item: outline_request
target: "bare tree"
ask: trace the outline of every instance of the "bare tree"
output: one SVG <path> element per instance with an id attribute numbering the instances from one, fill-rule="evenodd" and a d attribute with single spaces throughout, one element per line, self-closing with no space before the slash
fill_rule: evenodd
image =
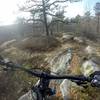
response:
<path id="1" fill-rule="evenodd" d="M 40 21 L 44 24 L 47 37 L 48 36 L 49 36 L 48 20 L 47 18 L 48 14 L 50 16 L 56 16 L 55 13 L 55 12 L 59 6 L 60 4 L 65 2 L 66 4 L 64 5 L 67 5 L 67 1 L 76 2 L 77 1 L 81 1 L 79 0 L 53 0 L 55 1 L 51 0 L 27 0 L 23 6 L 23 8 L 22 6 L 20 10 L 30 12 L 32 16 L 31 19 L 33 21 Z M 43 15 L 43 19 L 40 18 L 41 15 Z"/>
<path id="2" fill-rule="evenodd" d="M 65 16 L 64 15 L 64 10 L 60 9 L 62 10 L 57 11 L 55 14 L 55 16 L 52 16 L 52 19 L 49 25 L 50 29 L 52 26 L 56 26 L 56 29 L 55 29 L 58 34 L 61 30 L 64 30 L 62 29 L 63 27 L 64 22 L 65 24 L 64 19 Z"/>
<path id="3" fill-rule="evenodd" d="M 90 31 L 90 26 L 91 16 L 89 15 L 91 15 L 90 11 L 86 11 L 88 12 L 85 12 L 84 17 L 86 25 L 86 33 L 89 33 Z"/>

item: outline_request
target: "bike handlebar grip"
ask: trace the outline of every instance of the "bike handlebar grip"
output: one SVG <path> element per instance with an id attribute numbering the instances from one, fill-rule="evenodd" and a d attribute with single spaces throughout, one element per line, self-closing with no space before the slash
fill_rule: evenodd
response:
<path id="1" fill-rule="evenodd" d="M 91 85 L 94 87 L 100 87 L 100 75 L 94 75 L 93 80 L 92 78 Z"/>

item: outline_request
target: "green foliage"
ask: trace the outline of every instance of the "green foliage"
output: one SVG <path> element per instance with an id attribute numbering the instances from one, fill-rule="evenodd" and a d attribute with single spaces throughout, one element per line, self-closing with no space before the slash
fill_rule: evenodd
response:
<path id="1" fill-rule="evenodd" d="M 60 18 L 62 21 L 64 18 L 64 10 L 56 12 L 55 17 Z"/>
<path id="2" fill-rule="evenodd" d="M 79 21 L 80 23 L 81 17 L 82 16 L 78 15 L 74 18 L 71 18 L 71 22 L 73 23 L 77 23 L 78 25 Z"/>
<path id="3" fill-rule="evenodd" d="M 84 15 L 87 17 L 90 17 L 91 14 L 90 11 L 87 11 L 87 13 L 86 11 Z"/>

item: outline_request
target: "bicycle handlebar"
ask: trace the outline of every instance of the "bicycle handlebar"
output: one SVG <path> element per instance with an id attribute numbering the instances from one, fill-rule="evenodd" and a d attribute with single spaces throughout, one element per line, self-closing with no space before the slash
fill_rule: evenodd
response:
<path id="1" fill-rule="evenodd" d="M 4 60 L 0 60 L 0 64 L 2 65 L 6 65 L 9 69 L 10 66 L 10 68 L 14 68 L 22 70 L 28 73 L 37 77 L 48 79 L 65 79 L 76 80 L 85 81 L 89 81 L 89 79 L 88 78 L 84 76 L 74 75 L 75 76 L 69 75 L 62 75 L 56 76 L 58 75 L 52 75 L 45 72 L 32 71 L 32 70 L 22 67 L 20 66 L 22 65 L 17 64 L 12 63 L 14 62 L 8 62 Z"/>
<path id="2" fill-rule="evenodd" d="M 55 94 L 55 92 L 54 92 L 55 90 L 52 90 L 49 86 L 51 78 L 52 79 L 68 79 L 80 86 L 85 87 L 83 88 L 87 88 L 88 85 L 86 84 L 88 83 L 92 84 L 90 85 L 94 87 L 99 87 L 100 89 L 100 71 L 98 72 L 94 72 L 96 73 L 90 74 L 92 75 L 88 77 L 81 75 L 73 75 L 75 76 L 71 75 L 55 75 L 49 74 L 45 72 L 33 70 L 33 71 L 24 67 L 20 66 L 22 65 L 16 64 L 8 60 L 6 60 L 1 57 L 0 58 L 0 65 L 3 65 L 4 66 L 3 69 L 5 68 L 10 70 L 11 69 L 19 69 L 28 73 L 32 75 L 33 77 L 33 75 L 40 78 L 38 82 L 38 84 L 37 84 L 31 88 L 33 92 L 35 92 L 37 96 L 37 99 L 40 100 L 44 100 L 45 97 L 49 95 L 50 96 Z M 84 84 L 86 85 L 83 85 Z"/>
<path id="3" fill-rule="evenodd" d="M 100 71 L 98 75 L 92 75 L 92 77 L 86 77 L 82 75 L 73 75 L 75 76 L 71 75 L 58 75 L 60 76 L 56 75 L 48 74 L 49 73 L 38 71 L 33 71 L 29 69 L 22 67 L 21 66 L 21 65 L 13 63 L 14 62 L 10 62 L 3 59 L 2 57 L 2 60 L 0 56 L 0 65 L 4 65 L 8 68 L 12 68 L 19 69 L 28 73 L 37 77 L 46 79 L 50 80 L 48 79 L 68 79 L 74 81 L 74 80 L 77 81 L 75 80 L 85 82 L 90 82 L 92 86 L 100 87 Z"/>

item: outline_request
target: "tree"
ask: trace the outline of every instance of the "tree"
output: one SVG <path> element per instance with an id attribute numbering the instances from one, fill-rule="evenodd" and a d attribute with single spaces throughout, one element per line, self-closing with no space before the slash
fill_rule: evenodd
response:
<path id="1" fill-rule="evenodd" d="M 97 33 L 99 33 L 99 29 L 100 21 L 99 23 L 100 17 L 100 3 L 98 3 L 100 2 L 96 3 L 95 7 L 94 5 L 95 14 L 97 17 Z"/>
<path id="2" fill-rule="evenodd" d="M 27 20 L 26 19 L 22 17 L 21 19 L 21 17 L 17 17 L 16 22 L 16 23 L 21 25 L 27 22 Z"/>
<path id="3" fill-rule="evenodd" d="M 70 23 L 70 19 L 69 18 L 65 18 L 64 21 L 67 25 L 68 24 Z"/>
<path id="4" fill-rule="evenodd" d="M 80 33 L 80 29 L 81 23 L 80 25 L 81 20 L 81 16 L 79 15 L 78 14 L 75 18 L 71 18 L 71 23 L 74 24 L 72 23 L 76 24 L 76 33 Z"/>
<path id="5" fill-rule="evenodd" d="M 56 16 L 57 17 L 55 14 L 55 12 L 60 5 L 59 4 L 69 1 L 73 2 L 71 1 L 75 2 L 73 1 L 77 2 L 75 1 L 81 1 L 79 0 L 54 0 L 56 1 L 50 0 L 27 0 L 23 6 L 23 8 L 22 6 L 20 10 L 30 12 L 32 16 L 31 15 L 31 20 L 36 21 L 40 21 L 44 24 L 46 32 L 46 35 L 49 36 L 48 20 L 47 18 L 48 14 L 50 16 Z M 41 14 L 43 17 L 43 19 L 40 19 Z"/>
<path id="6" fill-rule="evenodd" d="M 59 29 L 61 32 L 64 22 L 65 24 L 64 20 L 64 16 L 65 18 L 64 13 L 64 8 L 62 11 L 62 9 L 58 11 L 55 13 L 55 16 L 52 16 L 52 19 L 49 25 L 49 27 L 55 25 L 57 30 L 57 33 L 59 33 Z"/>
<path id="7" fill-rule="evenodd" d="M 76 24 L 80 23 L 81 16 L 79 15 L 78 14 L 75 18 L 71 18 L 71 23 L 76 23 Z"/>
<path id="8" fill-rule="evenodd" d="M 85 24 L 86 30 L 85 28 L 87 34 L 88 33 L 91 31 L 90 26 L 91 16 L 89 15 L 91 15 L 90 11 L 86 11 L 88 12 L 85 12 L 84 16 L 85 22 L 86 26 Z"/>
<path id="9" fill-rule="evenodd" d="M 90 17 L 91 14 L 90 11 L 87 11 L 87 13 L 86 11 L 84 15 L 87 17 Z"/>

